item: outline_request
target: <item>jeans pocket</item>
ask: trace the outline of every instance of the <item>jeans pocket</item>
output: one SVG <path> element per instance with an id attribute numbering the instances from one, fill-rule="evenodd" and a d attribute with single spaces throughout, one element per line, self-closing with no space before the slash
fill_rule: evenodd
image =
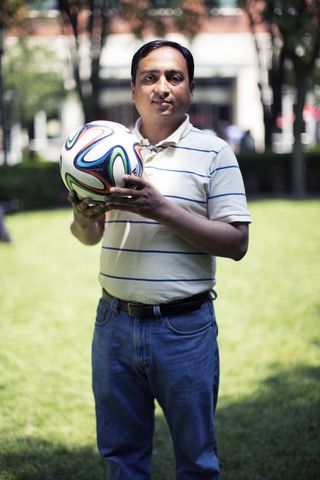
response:
<path id="1" fill-rule="evenodd" d="M 203 332 L 207 330 L 214 325 L 215 321 L 214 314 L 211 302 L 207 301 L 200 308 L 194 311 L 184 314 L 176 315 L 165 317 L 164 321 L 167 328 L 173 333 L 178 335 L 182 335 L 189 336 L 198 334 Z"/>
<path id="2" fill-rule="evenodd" d="M 111 306 L 105 299 L 101 298 L 99 301 L 97 309 L 96 316 L 95 325 L 98 326 L 104 326 L 108 324 L 110 320 L 112 315 L 112 311 Z"/>

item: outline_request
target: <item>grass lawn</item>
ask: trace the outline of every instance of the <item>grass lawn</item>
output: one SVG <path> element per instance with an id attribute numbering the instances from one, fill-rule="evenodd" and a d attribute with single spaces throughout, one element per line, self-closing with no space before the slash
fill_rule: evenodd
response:
<path id="1" fill-rule="evenodd" d="M 218 260 L 216 313 L 218 318 L 221 359 L 221 385 L 217 416 L 217 428 L 221 461 L 224 480 L 320 480 L 320 336 L 319 331 L 320 299 L 320 205 L 318 201 L 303 201 L 269 200 L 250 203 L 253 220 L 249 254 L 239 263 L 224 259 Z M 99 292 L 97 277 L 100 247 L 83 247 L 69 235 L 70 209 L 18 214 L 7 217 L 7 226 L 13 239 L 13 244 L 0 243 L 0 480 L 98 480 L 104 478 L 104 469 L 96 451 L 94 410 L 90 373 L 90 354 L 94 315 Z M 162 414 L 158 408 L 154 456 L 154 480 L 174 480 L 174 464 L 168 432 Z"/>

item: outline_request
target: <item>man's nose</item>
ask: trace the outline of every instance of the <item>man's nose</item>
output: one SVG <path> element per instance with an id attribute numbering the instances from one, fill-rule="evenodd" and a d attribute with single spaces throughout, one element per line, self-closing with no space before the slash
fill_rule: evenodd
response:
<path id="1" fill-rule="evenodd" d="M 169 93 L 169 85 L 167 80 L 165 76 L 161 76 L 158 80 L 155 85 L 154 90 L 157 93 Z"/>

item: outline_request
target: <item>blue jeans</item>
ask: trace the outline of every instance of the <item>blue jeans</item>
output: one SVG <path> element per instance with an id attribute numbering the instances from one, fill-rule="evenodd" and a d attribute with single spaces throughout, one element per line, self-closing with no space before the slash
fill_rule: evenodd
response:
<path id="1" fill-rule="evenodd" d="M 151 460 L 154 425 L 154 398 L 160 403 L 169 426 L 173 442 L 176 464 L 176 478 L 180 480 L 216 480 L 220 477 L 214 426 L 214 416 L 218 393 L 219 375 L 219 356 L 217 342 L 217 328 L 212 301 L 207 301 L 198 310 L 185 314 L 163 317 L 159 314 L 157 319 L 135 318 L 117 309 L 117 299 L 110 303 L 101 298 L 98 307 L 93 341 L 92 356 L 93 389 L 96 407 L 97 437 L 99 452 L 106 463 L 108 480 L 151 480 Z"/>

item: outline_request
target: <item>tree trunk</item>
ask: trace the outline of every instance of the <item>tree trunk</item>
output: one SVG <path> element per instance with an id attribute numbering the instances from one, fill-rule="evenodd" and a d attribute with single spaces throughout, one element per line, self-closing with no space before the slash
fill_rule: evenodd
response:
<path id="1" fill-rule="evenodd" d="M 271 150 L 272 146 L 273 121 L 272 114 L 270 106 L 265 103 L 261 84 L 259 82 L 258 86 L 260 94 L 260 100 L 263 112 L 264 133 L 264 137 L 265 149 L 267 150 Z"/>
<path id="2" fill-rule="evenodd" d="M 295 117 L 293 127 L 294 139 L 294 143 L 292 155 L 292 187 L 294 196 L 298 198 L 304 197 L 306 193 L 306 175 L 305 156 L 301 138 L 304 124 L 303 121 L 303 112 L 306 96 L 306 84 L 307 72 L 297 65 L 295 65 L 296 87 L 296 96 Z"/>

